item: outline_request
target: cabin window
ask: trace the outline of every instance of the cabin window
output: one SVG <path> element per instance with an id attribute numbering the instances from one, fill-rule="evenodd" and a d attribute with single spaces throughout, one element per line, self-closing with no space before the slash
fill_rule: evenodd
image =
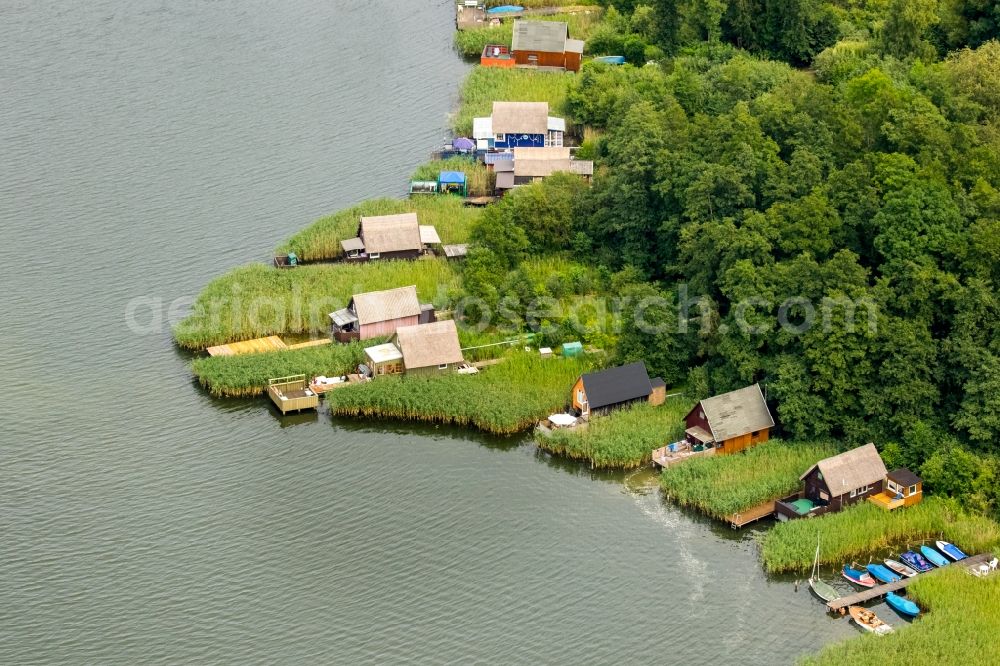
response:
<path id="1" fill-rule="evenodd" d="M 372 259 L 379 259 L 380 257 L 380 253 L 376 252 L 374 252 L 369 254 L 369 258 Z"/>
<path id="2" fill-rule="evenodd" d="M 900 490 L 899 486 L 893 481 L 889 480 L 887 484 L 888 490 L 892 493 L 898 493 Z"/>
<path id="3" fill-rule="evenodd" d="M 856 497 L 856 496 L 858 492 L 856 489 L 850 491 L 850 497 L 852 498 Z"/>
<path id="4" fill-rule="evenodd" d="M 357 250 L 352 250 L 348 252 L 348 256 L 354 258 L 358 257 L 359 255 L 359 251 Z"/>
<path id="5" fill-rule="evenodd" d="M 915 485 L 911 485 L 908 490 L 908 494 L 911 495 L 915 494 L 917 491 L 917 486 Z"/>
<path id="6" fill-rule="evenodd" d="M 496 134 L 495 139 L 498 142 L 504 142 L 505 140 L 505 134 L 503 133 L 500 133 Z"/>
<path id="7" fill-rule="evenodd" d="M 583 405 L 587 403 L 584 391 L 580 388 L 577 392 L 577 402 Z"/>
<path id="8" fill-rule="evenodd" d="M 437 366 L 439 370 L 444 370 L 448 368 L 448 364 L 441 364 Z"/>

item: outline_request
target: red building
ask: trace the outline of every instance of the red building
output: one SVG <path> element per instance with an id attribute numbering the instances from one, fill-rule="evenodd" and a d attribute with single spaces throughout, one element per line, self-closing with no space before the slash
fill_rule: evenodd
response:
<path id="1" fill-rule="evenodd" d="M 568 26 L 565 22 L 516 20 L 514 25 L 512 46 L 511 50 L 517 66 L 547 67 L 576 72 L 580 70 L 584 41 L 569 38 Z"/>

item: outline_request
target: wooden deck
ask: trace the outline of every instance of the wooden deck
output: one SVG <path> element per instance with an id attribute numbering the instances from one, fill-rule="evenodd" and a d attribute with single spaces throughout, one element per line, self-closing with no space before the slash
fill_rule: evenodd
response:
<path id="1" fill-rule="evenodd" d="M 868 497 L 868 501 L 886 510 L 892 510 L 904 506 L 904 499 L 896 499 L 895 496 L 885 492 L 882 492 Z"/>
<path id="2" fill-rule="evenodd" d="M 458 30 L 464 30 L 488 27 L 487 15 L 483 9 L 472 7 L 466 7 L 460 4 L 456 4 L 456 26 Z"/>
<path id="3" fill-rule="evenodd" d="M 827 606 L 830 611 L 844 613 L 847 607 L 864 603 L 873 599 L 880 598 L 888 593 L 902 589 L 923 576 L 932 575 L 939 569 L 935 568 L 934 570 L 888 584 L 880 585 L 828 602 Z M 966 569 L 986 563 L 993 559 L 993 553 L 984 553 L 967 558 L 959 562 L 951 562 L 948 567 L 960 567 Z"/>
<path id="4" fill-rule="evenodd" d="M 696 452 L 689 449 L 672 453 L 667 446 L 652 451 L 652 461 L 654 465 L 660 468 L 664 468 L 684 462 L 690 459 L 714 455 L 717 449 L 711 448 Z"/>
<path id="5" fill-rule="evenodd" d="M 736 529 L 761 519 L 773 516 L 775 509 L 775 504 L 776 500 L 771 500 L 757 506 L 738 513 L 731 514 L 725 518 L 732 528 Z"/>
<path id="6" fill-rule="evenodd" d="M 332 343 L 332 339 L 327 338 L 323 339 L 312 340 L 288 345 L 286 347 L 291 350 L 327 345 Z"/>
<path id="7" fill-rule="evenodd" d="M 266 337 L 221 345 L 206 348 L 207 353 L 211 356 L 228 356 L 275 351 L 286 349 L 287 345 L 277 336 L 270 336 Z"/>

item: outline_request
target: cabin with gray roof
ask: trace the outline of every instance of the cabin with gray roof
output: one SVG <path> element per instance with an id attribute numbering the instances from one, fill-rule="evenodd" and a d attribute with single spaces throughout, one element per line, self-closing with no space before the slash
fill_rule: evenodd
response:
<path id="1" fill-rule="evenodd" d="M 731 454 L 750 448 L 769 439 L 770 430 L 775 424 L 759 384 L 750 386 L 702 400 L 685 416 L 686 438 L 692 446 L 707 446 L 716 448 L 718 454 Z"/>
<path id="2" fill-rule="evenodd" d="M 654 405 L 663 404 L 665 397 L 665 384 L 661 378 L 650 378 L 643 361 L 582 375 L 573 386 L 571 400 L 573 410 L 583 417 L 603 414 L 641 402 L 648 402 Z"/>
<path id="3" fill-rule="evenodd" d="M 567 22 L 554 21 L 537 21 L 515 20 L 511 50 L 516 66 L 534 67 L 577 72 L 580 68 L 584 44 L 583 40 L 570 39 Z"/>

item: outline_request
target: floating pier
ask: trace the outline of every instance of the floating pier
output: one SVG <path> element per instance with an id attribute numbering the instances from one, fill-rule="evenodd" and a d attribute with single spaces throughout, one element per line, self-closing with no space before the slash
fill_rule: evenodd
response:
<path id="1" fill-rule="evenodd" d="M 892 583 L 880 585 L 828 602 L 827 606 L 830 611 L 844 613 L 849 606 L 862 604 L 873 599 L 879 598 L 887 594 L 904 588 L 921 577 L 935 573 L 936 569 L 928 572 L 919 574 L 914 577 L 905 577 L 898 581 Z M 983 553 L 955 562 L 948 563 L 947 568 L 956 567 L 967 569 L 989 562 L 994 558 L 993 553 Z"/>

